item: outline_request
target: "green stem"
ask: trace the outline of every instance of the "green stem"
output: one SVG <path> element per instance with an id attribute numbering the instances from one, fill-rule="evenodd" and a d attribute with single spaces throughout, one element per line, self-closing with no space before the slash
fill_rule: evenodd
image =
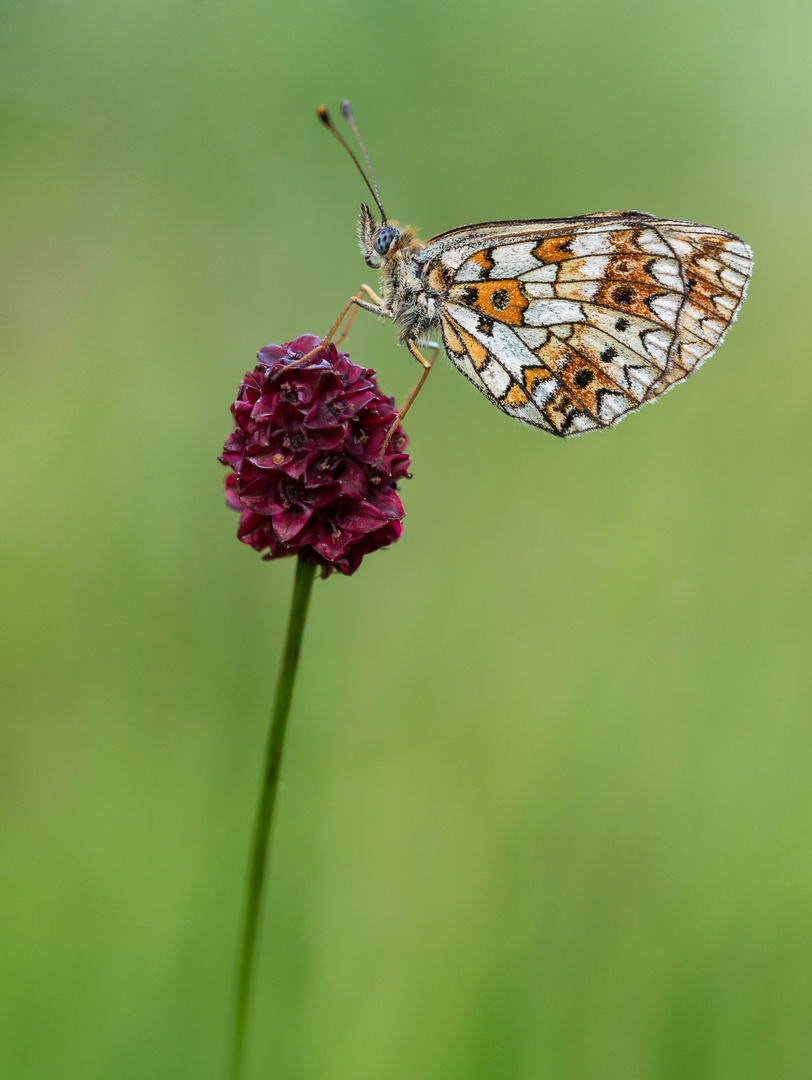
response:
<path id="1" fill-rule="evenodd" d="M 316 567 L 298 558 L 286 640 L 279 675 L 265 755 L 264 776 L 255 821 L 246 896 L 239 966 L 231 1080 L 239 1080 L 243 1062 L 246 1026 L 257 940 L 257 934 L 268 860 L 270 838 L 285 734 L 310 596 Z"/>

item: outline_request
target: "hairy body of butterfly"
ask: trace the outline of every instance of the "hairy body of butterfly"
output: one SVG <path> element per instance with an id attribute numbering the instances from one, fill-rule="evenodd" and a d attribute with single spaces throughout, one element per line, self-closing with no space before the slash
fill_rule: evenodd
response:
<path id="1" fill-rule="evenodd" d="M 378 225 L 366 204 L 361 207 L 358 239 L 367 265 L 381 271 L 381 297 L 366 285 L 349 302 L 332 332 L 353 304 L 392 320 L 400 327 L 400 340 L 424 366 L 422 377 L 399 411 L 398 424 L 421 388 L 431 366 L 418 348 L 433 333 L 440 333 L 447 357 L 490 401 L 507 414 L 561 437 L 610 426 L 689 376 L 720 344 L 742 301 L 752 269 L 752 251 L 740 238 L 718 229 L 632 211 L 550 220 L 492 222 L 461 227 L 420 243 L 411 229 L 400 229 L 385 218 L 377 193 L 368 183 L 383 217 Z M 346 145 L 320 109 L 321 120 Z M 344 114 L 359 139 L 350 112 L 345 103 Z"/>

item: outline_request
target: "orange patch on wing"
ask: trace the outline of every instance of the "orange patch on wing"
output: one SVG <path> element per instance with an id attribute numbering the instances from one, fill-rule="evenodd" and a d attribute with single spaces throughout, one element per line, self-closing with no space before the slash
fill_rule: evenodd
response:
<path id="1" fill-rule="evenodd" d="M 445 293 L 449 287 L 452 277 L 451 273 L 446 267 L 439 263 L 434 263 L 429 272 L 426 279 L 426 283 L 427 289 L 437 293 Z"/>
<path id="2" fill-rule="evenodd" d="M 489 249 L 485 249 L 477 252 L 470 257 L 470 261 L 474 263 L 480 267 L 486 276 L 494 266 L 494 263 L 489 254 Z"/>
<path id="3" fill-rule="evenodd" d="M 531 368 L 525 368 L 523 371 L 526 391 L 531 395 L 537 383 L 546 381 L 555 377 L 551 371 L 545 367 L 533 367 Z"/>
<path id="4" fill-rule="evenodd" d="M 546 263 L 555 262 L 572 258 L 572 254 L 569 248 L 572 238 L 571 234 L 547 239 L 540 242 L 531 252 L 534 257 Z"/>
<path id="5" fill-rule="evenodd" d="M 463 354 L 465 350 L 463 345 L 448 319 L 443 316 L 441 320 L 445 343 L 450 351 L 459 356 Z"/>
<path id="6" fill-rule="evenodd" d="M 479 304 L 482 311 L 499 321 L 515 325 L 522 325 L 522 315 L 528 306 L 529 302 L 522 292 L 517 281 L 511 279 L 507 279 L 502 281 L 490 282 L 479 286 Z"/>
<path id="7" fill-rule="evenodd" d="M 517 280 L 505 279 L 478 283 L 469 283 L 454 285 L 450 291 L 450 298 L 484 314 L 496 321 L 513 325 L 521 325 L 523 312 L 528 308 L 529 301 L 522 293 Z"/>
<path id="8" fill-rule="evenodd" d="M 502 402 L 516 407 L 526 404 L 528 401 L 528 396 L 517 383 L 514 382 L 505 396 L 503 397 Z"/>
<path id="9" fill-rule="evenodd" d="M 474 366 L 477 370 L 481 369 L 488 360 L 489 356 L 488 352 L 484 346 L 480 344 L 477 340 L 460 328 L 459 335 L 471 359 Z"/>

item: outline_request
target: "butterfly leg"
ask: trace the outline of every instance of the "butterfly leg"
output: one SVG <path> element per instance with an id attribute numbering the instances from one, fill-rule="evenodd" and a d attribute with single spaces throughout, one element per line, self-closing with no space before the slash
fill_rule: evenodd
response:
<path id="1" fill-rule="evenodd" d="M 392 437 L 413 403 L 427 378 L 439 350 L 440 346 L 432 343 L 428 346 L 434 351 L 430 362 L 424 358 L 413 340 L 406 340 L 407 347 L 414 357 L 420 362 L 424 369 L 417 383 L 405 400 L 387 434 L 375 466 L 379 466 L 390 441 Z"/>
<path id="2" fill-rule="evenodd" d="M 366 294 L 372 302 L 380 309 L 386 308 L 384 302 L 367 284 L 362 284 L 359 289 L 356 301 L 352 306 L 345 326 L 339 337 L 335 339 L 335 344 L 338 345 L 348 337 L 355 315 L 361 305 L 357 302 L 363 294 Z"/>
<path id="3" fill-rule="evenodd" d="M 280 376 L 295 368 L 305 365 L 313 358 L 322 346 L 330 342 L 350 309 L 353 308 L 349 321 L 350 325 L 354 316 L 356 306 L 360 307 L 382 317 L 391 317 L 391 313 L 386 308 L 383 301 L 366 285 L 362 285 L 359 290 L 359 295 L 351 297 L 328 333 L 322 340 L 319 346 L 275 371 L 271 377 L 271 381 L 275 381 Z M 374 302 L 370 303 L 360 298 L 364 292 L 372 298 Z M 338 339 L 338 343 L 346 337 L 349 327 Z"/>

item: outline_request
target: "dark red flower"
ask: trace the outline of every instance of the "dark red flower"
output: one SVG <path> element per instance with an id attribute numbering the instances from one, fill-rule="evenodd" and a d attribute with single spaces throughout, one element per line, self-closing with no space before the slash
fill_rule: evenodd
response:
<path id="1" fill-rule="evenodd" d="M 397 413 L 393 399 L 380 394 L 373 370 L 357 367 L 331 343 L 322 346 L 319 338 L 307 334 L 286 345 L 268 345 L 258 353 L 259 365 L 245 376 L 231 410 L 236 424 L 219 459 L 233 471 L 225 479 L 226 503 L 241 514 L 237 537 L 270 559 L 293 554 L 322 567 L 324 577 L 334 569 L 349 575 L 357 569 L 364 555 L 399 539 L 404 511 L 397 493 L 397 480 L 408 476 L 407 439 L 399 426 L 381 457 L 381 449 Z M 306 365 L 283 372 L 286 365 L 318 348 Z"/>

